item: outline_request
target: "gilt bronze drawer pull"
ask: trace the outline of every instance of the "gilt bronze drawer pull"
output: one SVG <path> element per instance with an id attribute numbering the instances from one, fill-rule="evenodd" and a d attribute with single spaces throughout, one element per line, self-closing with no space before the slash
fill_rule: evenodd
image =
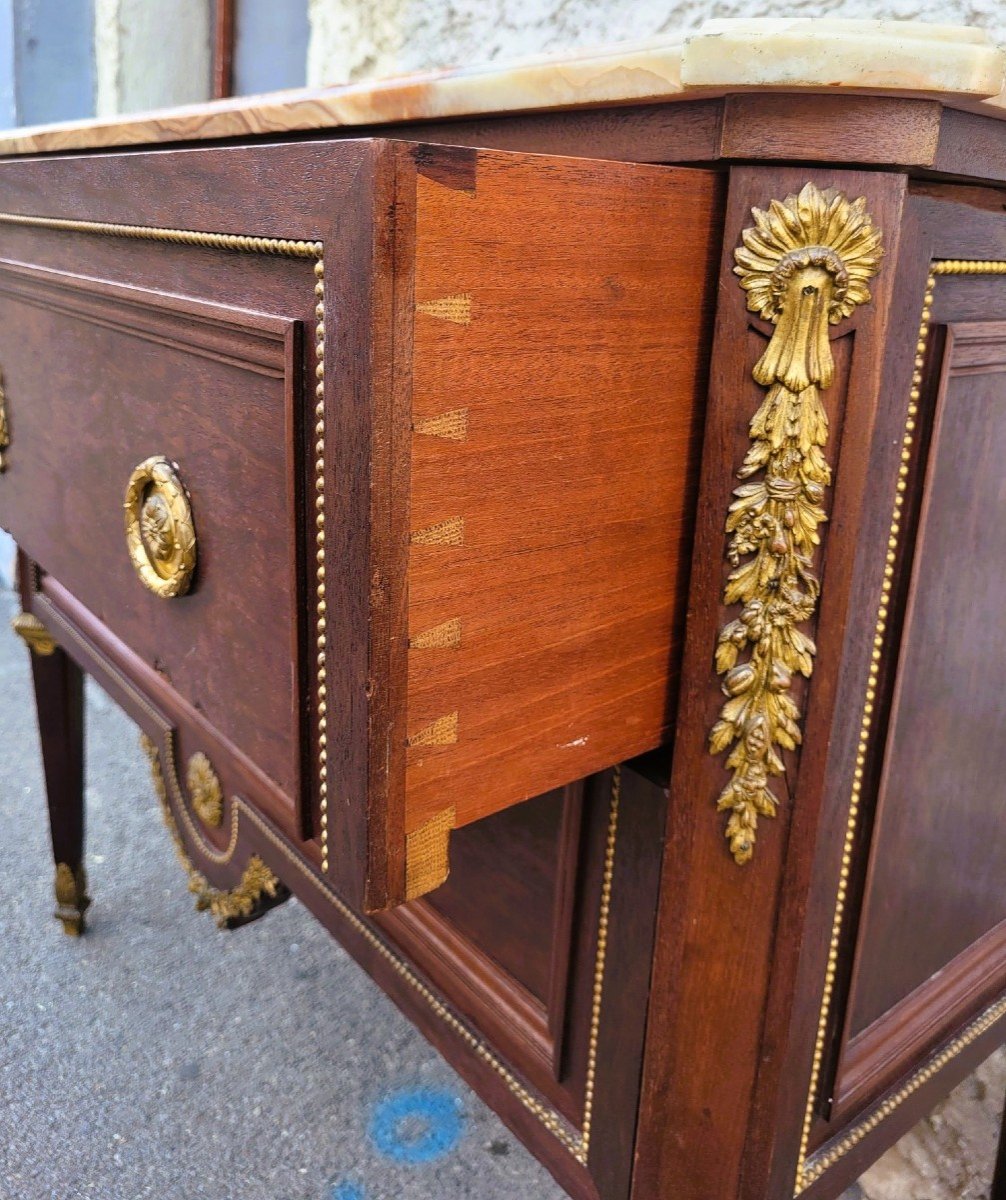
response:
<path id="1" fill-rule="evenodd" d="M 132 562 L 141 581 L 149 590 L 164 598 L 182 596 L 189 590 L 196 565 L 196 537 L 189 498 L 172 464 L 162 456 L 154 456 L 141 463 L 132 473 L 126 491 L 124 505 L 127 544 Z"/>

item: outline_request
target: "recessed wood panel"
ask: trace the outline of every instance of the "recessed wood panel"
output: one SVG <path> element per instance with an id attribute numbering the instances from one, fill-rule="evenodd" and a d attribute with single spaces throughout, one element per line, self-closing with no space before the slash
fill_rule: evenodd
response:
<path id="1" fill-rule="evenodd" d="M 13 439 L 2 495 L 4 519 L 21 546 L 231 742 L 239 745 L 292 801 L 300 789 L 300 732 L 296 594 L 297 510 L 294 355 L 296 324 L 289 319 L 5 261 L 0 264 L 0 356 Z M 129 476 L 138 464 L 156 454 L 172 460 L 191 499 L 198 549 L 194 584 L 185 599 L 167 600 L 145 590 L 131 563 L 124 534 L 123 499 Z M 256 533 L 263 519 L 282 535 L 272 545 Z"/>
<path id="2" fill-rule="evenodd" d="M 1006 705 L 1002 685 L 1006 669 L 1006 401 L 1006 322 L 956 324 L 949 328 L 924 485 L 877 806 L 849 1005 L 848 1038 L 836 1091 L 841 1103 L 852 1103 L 880 1089 L 1006 983 Z"/>

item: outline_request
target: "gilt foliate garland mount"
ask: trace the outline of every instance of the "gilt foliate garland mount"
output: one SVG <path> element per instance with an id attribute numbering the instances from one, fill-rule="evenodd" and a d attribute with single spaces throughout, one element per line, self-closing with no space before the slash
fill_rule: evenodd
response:
<path id="1" fill-rule="evenodd" d="M 751 441 L 727 517 L 729 573 L 722 598 L 726 607 L 740 606 L 740 613 L 719 631 L 714 664 L 727 699 L 709 736 L 709 750 L 715 755 L 728 751 L 725 766 L 732 776 L 717 800 L 718 811 L 729 813 L 725 831 L 732 857 L 741 866 L 752 859 L 759 817 L 775 817 L 779 800 L 769 786 L 770 778 L 785 774 L 782 751 L 795 750 L 801 740 L 800 709 L 792 694 L 794 675 L 811 676 L 816 646 L 802 627 L 814 616 L 821 587 L 813 560 L 826 514 L 823 504 L 832 473 L 825 455 L 829 423 L 820 395 L 834 380 L 834 364 L 827 331 L 871 298 L 866 282 L 877 273 L 882 255 L 881 238 L 861 198 L 851 201 L 840 192 L 807 183 L 799 194 L 772 201 L 767 210 L 751 209 L 755 224 L 743 232 L 734 270 L 747 294 L 747 309 L 775 326 L 769 345 L 752 370 L 755 381 L 768 392 L 749 425 Z"/>

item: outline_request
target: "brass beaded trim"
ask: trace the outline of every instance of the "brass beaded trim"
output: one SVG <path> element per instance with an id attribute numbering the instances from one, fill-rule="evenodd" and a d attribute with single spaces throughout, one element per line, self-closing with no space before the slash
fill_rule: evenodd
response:
<path id="1" fill-rule="evenodd" d="M 471 1028 L 459 1018 L 373 928 L 355 913 L 322 878 L 315 874 L 304 860 L 295 854 L 258 813 L 236 798 L 234 802 L 269 842 L 322 894 L 348 925 L 390 965 L 392 969 L 471 1050 L 482 1062 L 492 1069 L 511 1093 L 569 1152 L 578 1163 L 587 1166 L 593 1121 L 598 1051 L 603 998 L 610 912 L 615 867 L 621 788 L 621 769 L 617 766 L 613 772 L 599 914 L 583 1120 L 581 1133 L 571 1129 L 559 1113 L 542 1104 Z"/>
<path id="2" fill-rule="evenodd" d="M 316 333 L 315 352 L 316 360 L 314 448 L 315 454 L 316 626 L 315 644 L 316 656 L 316 707 L 319 810 L 322 872 L 327 873 L 329 868 L 328 811 L 329 802 L 327 731 L 328 693 L 327 664 L 327 611 L 325 546 L 326 528 L 325 494 L 326 476 L 325 443 L 325 350 L 324 261 L 320 245 L 314 264 Z"/>
<path id="3" fill-rule="evenodd" d="M 878 1105 L 843 1138 L 805 1163 L 800 1191 L 821 1177 L 824 1173 L 885 1120 L 899 1106 L 1006 1015 L 1006 997 L 993 1004 L 908 1079 L 905 1084 Z"/>
<path id="4" fill-rule="evenodd" d="M 861 718 L 854 772 L 828 956 L 798 1161 L 795 1195 L 800 1194 L 882 1122 L 889 1114 L 1006 1013 L 1006 998 L 991 1007 L 953 1041 L 918 1070 L 897 1091 L 874 1107 L 834 1146 L 812 1158 L 807 1156 L 826 1045 L 847 900 L 853 848 L 858 832 L 865 764 L 871 736 L 879 669 L 885 639 L 896 556 L 900 541 L 902 512 L 912 454 L 936 277 L 954 275 L 1006 275 L 1006 261 L 938 260 L 931 263 L 923 303 L 907 414 L 902 439 L 901 455 L 867 683 Z"/>
<path id="5" fill-rule="evenodd" d="M 589 1034 L 583 1122 L 581 1138 L 581 1163 L 587 1164 L 592 1127 L 600 1030 L 600 1019 L 603 1001 L 607 951 L 608 931 L 614 875 L 621 783 L 621 767 L 614 768 L 599 912 L 592 996 L 592 1012 Z"/>
<path id="6" fill-rule="evenodd" d="M 321 855 L 323 872 L 329 869 L 328 823 L 329 797 L 328 787 L 327 708 L 328 689 L 327 670 L 327 617 L 325 539 L 325 428 L 324 373 L 325 337 L 324 312 L 324 247 L 321 241 L 282 239 L 152 227 L 125 224 L 0 213 L 0 224 L 146 240 L 243 253 L 251 253 L 314 260 L 315 332 L 316 383 L 314 408 L 316 589 L 316 723 Z"/>
<path id="7" fill-rule="evenodd" d="M 239 816 L 237 805 L 232 802 L 229 838 L 227 848 L 219 852 L 206 839 L 190 815 L 187 791 L 183 786 L 178 774 L 174 730 L 167 730 L 164 736 L 166 758 L 167 762 L 166 781 L 175 800 L 183 822 L 190 837 L 203 855 L 215 863 L 222 865 L 228 863 L 234 855 L 238 839 Z"/>
<path id="8" fill-rule="evenodd" d="M 965 275 L 977 275 L 982 274 L 1001 275 L 1006 274 L 1006 261 L 963 260 L 950 259 L 934 261 L 931 265 L 932 276 Z"/>

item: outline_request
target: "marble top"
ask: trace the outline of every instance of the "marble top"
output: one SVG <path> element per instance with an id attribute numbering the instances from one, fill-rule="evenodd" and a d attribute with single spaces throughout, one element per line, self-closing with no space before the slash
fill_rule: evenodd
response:
<path id="1" fill-rule="evenodd" d="M 620 43 L 602 48 L 399 77 L 374 82 L 292 90 L 119 117 L 23 128 L 0 133 L 0 155 L 147 144 L 491 114 L 668 101 L 749 89 L 871 92 L 877 94 L 936 96 L 948 105 L 975 108 L 1006 118 L 1006 54 L 979 28 L 912 22 L 819 18 L 711 19 L 690 35 Z"/>

